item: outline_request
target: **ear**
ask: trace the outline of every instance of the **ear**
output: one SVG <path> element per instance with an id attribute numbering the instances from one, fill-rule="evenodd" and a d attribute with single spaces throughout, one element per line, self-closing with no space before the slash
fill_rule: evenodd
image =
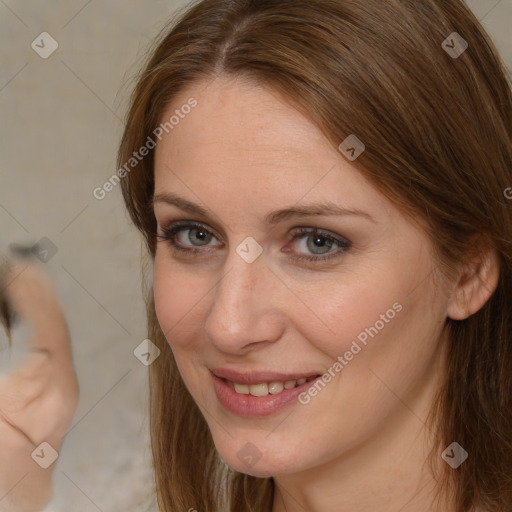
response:
<path id="1" fill-rule="evenodd" d="M 489 299 L 495 290 L 499 279 L 500 261 L 498 253 L 488 238 L 482 234 L 473 235 L 471 250 L 468 258 L 462 265 L 462 269 L 455 287 L 449 300 L 447 311 L 448 317 L 454 320 L 463 320 L 480 310 Z"/>

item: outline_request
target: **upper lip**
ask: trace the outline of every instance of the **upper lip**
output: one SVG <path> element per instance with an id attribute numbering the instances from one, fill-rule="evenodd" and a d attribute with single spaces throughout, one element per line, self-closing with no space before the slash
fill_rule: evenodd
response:
<path id="1" fill-rule="evenodd" d="M 244 372 L 241 372 L 225 368 L 210 368 L 210 371 L 217 377 L 229 380 L 235 383 L 250 385 L 269 382 L 284 382 L 294 380 L 298 380 L 302 378 L 306 378 L 319 375 L 318 373 L 312 372 L 282 373 L 278 372 L 249 370 Z"/>

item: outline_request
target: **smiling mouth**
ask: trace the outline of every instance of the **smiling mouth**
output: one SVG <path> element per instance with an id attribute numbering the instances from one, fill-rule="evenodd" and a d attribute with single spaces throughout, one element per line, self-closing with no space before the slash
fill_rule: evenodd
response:
<path id="1" fill-rule="evenodd" d="M 319 375 L 314 375 L 309 377 L 296 380 L 280 381 L 264 382 L 250 385 L 237 383 L 226 379 L 221 379 L 225 382 L 237 393 L 241 395 L 250 395 L 256 397 L 263 397 L 269 395 L 269 394 L 274 395 L 278 394 L 285 390 L 296 388 L 319 377 Z"/>

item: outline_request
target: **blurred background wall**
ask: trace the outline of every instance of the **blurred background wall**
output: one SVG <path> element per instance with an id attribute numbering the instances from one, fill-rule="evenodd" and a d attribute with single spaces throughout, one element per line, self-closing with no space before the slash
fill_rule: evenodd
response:
<path id="1" fill-rule="evenodd" d="M 144 511 L 151 505 L 153 489 L 147 422 L 147 368 L 132 353 L 145 337 L 145 321 L 140 282 L 140 239 L 126 217 L 118 186 L 99 201 L 93 194 L 116 170 L 115 158 L 128 97 L 136 74 L 152 40 L 176 11 L 190 3 L 183 0 L 124 1 L 120 0 L 0 0 L 0 252 L 12 242 L 34 243 L 42 239 L 48 251 L 44 265 L 53 278 L 68 315 L 76 367 L 81 390 L 78 410 L 62 449 L 55 474 L 55 497 L 47 512 L 85 512 Z M 469 5 L 494 40 L 508 67 L 512 71 L 512 0 L 468 0 Z"/>

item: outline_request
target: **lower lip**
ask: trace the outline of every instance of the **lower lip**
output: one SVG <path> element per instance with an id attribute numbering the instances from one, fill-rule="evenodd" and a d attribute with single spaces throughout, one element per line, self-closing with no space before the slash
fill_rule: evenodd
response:
<path id="1" fill-rule="evenodd" d="M 277 394 L 269 394 L 265 396 L 259 397 L 237 393 L 225 380 L 213 375 L 214 388 L 220 403 L 230 412 L 237 415 L 247 417 L 258 417 L 271 415 L 283 409 L 298 400 L 298 396 L 314 384 L 321 376 L 294 388 L 290 389 L 285 389 Z"/>

